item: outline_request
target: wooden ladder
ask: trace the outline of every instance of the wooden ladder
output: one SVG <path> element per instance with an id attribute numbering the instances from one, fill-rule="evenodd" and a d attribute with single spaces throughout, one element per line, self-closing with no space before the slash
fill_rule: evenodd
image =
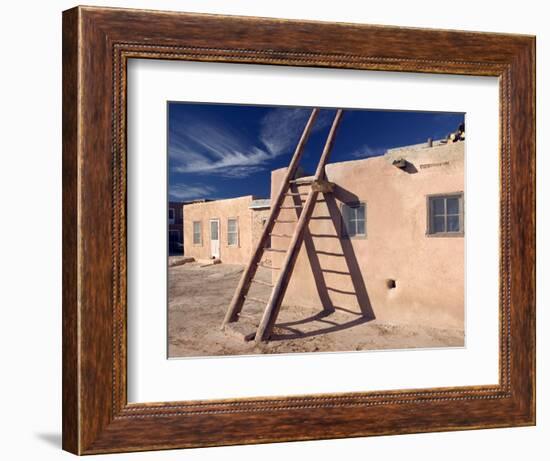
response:
<path id="1" fill-rule="evenodd" d="M 246 268 L 243 273 L 225 317 L 222 328 L 229 323 L 238 321 L 240 313 L 246 299 L 267 304 L 255 335 L 255 342 L 267 341 L 273 329 L 303 241 L 305 232 L 313 212 L 319 192 L 329 192 L 331 185 L 325 179 L 325 167 L 331 151 L 336 133 L 342 117 L 342 110 L 338 108 L 329 133 L 314 176 L 307 178 L 294 179 L 306 143 L 312 128 L 319 113 L 319 108 L 314 108 L 311 114 L 298 143 L 277 195 L 271 207 L 270 215 Z M 296 206 L 288 207 L 282 206 L 286 197 L 302 194 L 290 191 L 291 185 L 310 185 L 309 191 L 296 225 L 292 235 L 284 235 L 290 239 L 288 250 L 281 250 L 265 247 L 271 236 L 281 236 L 273 232 L 276 225 L 287 221 L 277 220 L 281 210 L 287 208 L 296 208 Z M 261 300 L 247 296 L 249 290 L 252 283 L 264 284 L 268 283 L 254 278 L 259 266 L 277 269 L 270 266 L 265 266 L 261 261 L 265 251 L 284 252 L 285 256 L 277 282 L 272 287 L 271 295 L 267 301 Z"/>

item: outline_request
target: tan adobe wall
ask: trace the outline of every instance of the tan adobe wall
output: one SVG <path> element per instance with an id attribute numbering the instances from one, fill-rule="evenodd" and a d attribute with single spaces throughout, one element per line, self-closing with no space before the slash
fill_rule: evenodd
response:
<path id="1" fill-rule="evenodd" d="M 356 312 L 372 310 L 377 319 L 390 322 L 420 323 L 437 327 L 462 328 L 464 320 L 464 237 L 427 237 L 427 195 L 460 192 L 464 190 L 464 142 L 423 149 L 405 150 L 374 158 L 331 164 L 326 167 L 327 178 L 336 184 L 335 191 L 324 200 L 320 194 L 309 228 L 314 246 L 309 252 L 303 245 L 283 304 L 321 306 L 328 296 L 336 308 Z M 343 202 L 366 202 L 366 238 L 342 239 L 340 210 Z M 285 169 L 272 171 L 271 197 L 278 191 Z M 406 172 L 392 165 L 391 161 L 405 156 L 409 163 Z M 291 234 L 295 225 L 277 224 L 277 233 Z M 289 239 L 273 238 L 272 247 L 287 248 Z M 282 210 L 282 220 L 295 218 L 295 210 Z M 273 266 L 281 267 L 282 255 L 274 253 Z M 391 289 L 386 285 L 389 279 L 396 280 L 396 287 Z M 317 281 L 324 280 L 318 288 L 312 272 L 317 273 Z M 354 293 L 359 293 L 359 304 Z M 274 281 L 278 274 L 274 270 Z"/>
<path id="2" fill-rule="evenodd" d="M 270 208 L 262 208 L 258 209 L 251 209 L 252 234 L 251 238 L 252 240 L 251 250 L 252 252 L 257 243 L 260 238 L 264 228 L 264 222 L 267 222 L 270 212 Z M 271 261 L 271 256 L 268 252 L 264 252 L 263 256 L 262 261 Z"/>
<path id="3" fill-rule="evenodd" d="M 197 260 L 207 260 L 211 258 L 210 220 L 215 218 L 220 220 L 220 258 L 224 263 L 235 264 L 246 264 L 250 255 L 252 242 L 251 236 L 252 219 L 249 207 L 253 196 L 245 196 L 236 198 L 184 205 L 184 255 L 193 257 Z M 239 237 L 237 246 L 229 246 L 227 228 L 229 218 L 238 218 Z M 193 244 L 193 221 L 200 221 L 202 225 L 202 241 L 200 245 Z"/>

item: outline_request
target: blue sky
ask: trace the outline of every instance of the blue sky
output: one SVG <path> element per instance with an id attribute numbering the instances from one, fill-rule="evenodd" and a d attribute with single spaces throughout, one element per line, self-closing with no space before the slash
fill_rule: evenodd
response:
<path id="1" fill-rule="evenodd" d="M 252 195 L 268 198 L 270 193 L 270 171 L 287 166 L 304 127 L 311 112 L 311 108 L 271 106 L 233 105 L 168 102 L 168 152 L 169 200 L 182 201 L 200 199 L 216 199 Z M 330 163 L 382 155 L 389 148 L 424 142 L 430 137 L 438 139 L 455 130 L 464 120 L 463 113 L 366 110 L 362 109 L 345 109 L 330 158 Z M 314 172 L 336 109 L 322 109 L 306 146 L 301 165 L 309 174 Z"/>

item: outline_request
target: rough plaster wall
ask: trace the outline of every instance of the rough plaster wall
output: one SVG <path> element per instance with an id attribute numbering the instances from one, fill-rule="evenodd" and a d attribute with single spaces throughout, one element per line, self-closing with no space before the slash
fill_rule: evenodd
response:
<path id="1" fill-rule="evenodd" d="M 236 198 L 200 203 L 189 204 L 184 206 L 184 241 L 185 255 L 193 257 L 197 260 L 208 260 L 211 256 L 211 246 L 209 226 L 210 219 L 216 218 L 220 220 L 220 258 L 224 263 L 235 264 L 247 264 L 250 255 L 252 242 L 250 237 L 252 233 L 251 228 L 251 211 L 249 207 L 253 196 L 245 196 Z M 239 237 L 237 246 L 228 246 L 227 222 L 229 218 L 238 218 Z M 200 221 L 202 225 L 202 245 L 193 245 L 193 221 Z"/>
<path id="2" fill-rule="evenodd" d="M 265 209 L 255 209 L 251 210 L 251 230 L 252 230 L 250 238 L 251 238 L 251 251 L 253 251 L 257 243 L 260 238 L 264 228 L 263 220 L 267 220 L 269 217 L 270 211 L 269 207 Z M 262 259 L 263 262 L 267 262 L 271 261 L 271 256 L 268 252 L 264 252 Z"/>
<path id="3" fill-rule="evenodd" d="M 464 191 L 464 143 L 456 143 L 421 150 L 401 151 L 398 156 L 406 157 L 410 164 L 408 170 L 404 171 L 391 165 L 392 157 L 381 157 L 327 165 L 326 172 L 328 179 L 337 185 L 334 194 L 317 203 L 309 228 L 314 246 L 313 252 L 302 247 L 284 303 L 321 307 L 327 295 L 334 306 L 359 314 L 371 311 L 377 319 L 390 322 L 420 323 L 440 327 L 464 327 L 464 239 L 460 237 L 426 237 L 427 214 L 426 195 Z M 341 203 L 351 201 L 364 201 L 367 206 L 367 238 L 341 239 Z M 272 172 L 272 195 L 279 188 L 285 169 Z M 295 224 L 284 224 L 277 227 L 277 232 L 292 233 Z M 284 239 L 274 239 L 273 247 L 286 248 L 289 243 Z M 292 219 L 293 210 L 283 210 L 282 219 Z M 396 287 L 390 290 L 386 284 L 389 279 L 396 280 Z M 272 265 L 280 268 L 281 256 L 276 255 Z M 274 270 L 273 279 L 279 275 Z"/>

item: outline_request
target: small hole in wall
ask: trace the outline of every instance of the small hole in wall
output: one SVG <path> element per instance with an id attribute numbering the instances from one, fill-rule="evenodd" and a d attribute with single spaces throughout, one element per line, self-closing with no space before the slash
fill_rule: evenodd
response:
<path id="1" fill-rule="evenodd" d="M 387 288 L 390 289 L 396 288 L 396 281 L 393 279 L 388 279 L 386 282 Z"/>

